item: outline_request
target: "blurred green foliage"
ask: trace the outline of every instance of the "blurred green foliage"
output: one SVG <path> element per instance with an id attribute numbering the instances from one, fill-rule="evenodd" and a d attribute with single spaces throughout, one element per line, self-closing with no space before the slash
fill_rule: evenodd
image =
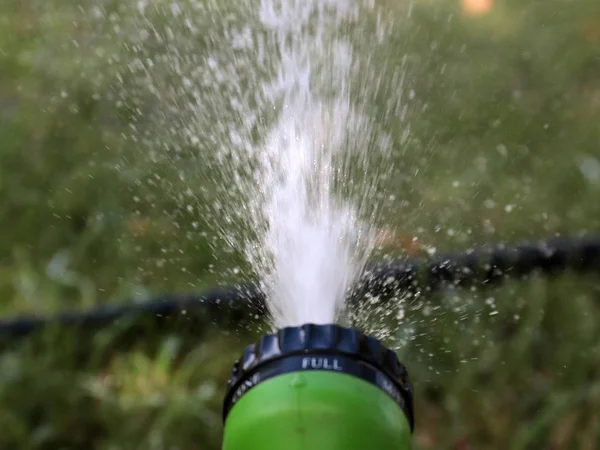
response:
<path id="1" fill-rule="evenodd" d="M 487 14 L 468 15 L 459 0 L 416 1 L 409 17 L 406 2 L 379 1 L 401 24 L 385 49 L 372 54 L 373 64 L 406 65 L 407 122 L 385 118 L 394 142 L 397 173 L 386 188 L 396 196 L 386 208 L 386 225 L 397 229 L 397 243 L 417 241 L 442 251 L 498 241 L 600 230 L 600 4 L 595 0 L 496 0 Z M 240 256 L 221 249 L 207 225 L 192 226 L 194 219 L 174 196 L 160 193 L 174 178 L 175 171 L 151 164 L 128 134 L 133 115 L 112 93 L 108 62 L 98 56 L 89 42 L 102 32 L 86 21 L 95 7 L 61 0 L 39 2 L 3 1 L 0 9 L 0 310 L 5 317 L 25 313 L 45 314 L 172 291 L 201 290 L 223 280 L 222 273 L 242 262 Z M 398 334 L 413 337 L 398 351 L 417 386 L 415 449 L 594 449 L 600 441 L 600 284 L 597 279 L 568 274 L 553 280 L 533 279 L 479 292 L 444 292 L 414 307 Z M 0 448 L 197 449 L 218 449 L 221 432 L 220 404 L 230 364 L 253 332 L 225 332 L 198 318 L 158 330 L 151 324 L 134 333 L 126 322 L 96 333 L 53 329 L 20 343 L 4 343 L 0 362 Z M 414 248 L 393 243 L 386 251 L 401 255 Z M 401 92 L 391 89 L 380 91 L 381 103 Z M 102 2 L 107 11 L 117 11 L 119 2 Z M 107 41 L 113 51 L 120 52 L 120 42 Z M 403 139 L 408 122 L 411 126 L 408 140 Z M 149 183 L 160 174 L 160 183 Z"/>

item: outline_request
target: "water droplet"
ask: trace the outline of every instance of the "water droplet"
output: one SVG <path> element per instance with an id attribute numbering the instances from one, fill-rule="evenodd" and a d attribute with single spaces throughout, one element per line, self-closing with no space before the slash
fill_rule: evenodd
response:
<path id="1" fill-rule="evenodd" d="M 580 160 L 579 166 L 579 170 L 587 181 L 595 184 L 600 182 L 600 161 L 595 158 L 590 156 L 586 156 Z"/>

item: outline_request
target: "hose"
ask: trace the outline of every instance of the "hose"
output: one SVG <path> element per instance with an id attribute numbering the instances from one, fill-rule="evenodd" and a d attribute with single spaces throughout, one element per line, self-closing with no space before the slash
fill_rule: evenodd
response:
<path id="1" fill-rule="evenodd" d="M 582 274 L 600 270 L 600 235 L 579 237 L 557 237 L 535 242 L 523 242 L 513 246 L 501 245 L 445 255 L 428 260 L 420 259 L 401 259 L 387 262 L 371 263 L 366 269 L 353 294 L 354 299 L 367 295 L 392 296 L 395 292 L 412 289 L 424 289 L 431 291 L 448 284 L 459 286 L 496 284 L 508 278 L 521 278 L 536 272 L 551 276 L 567 270 Z M 203 309 L 210 314 L 227 312 L 233 316 L 264 315 L 266 311 L 263 294 L 257 285 L 250 284 L 213 289 L 203 294 L 190 293 L 158 296 L 149 302 L 118 305 L 106 305 L 84 311 L 63 312 L 53 317 L 24 316 L 0 320 L 0 337 L 11 338 L 23 337 L 51 323 L 69 326 L 77 325 L 89 328 L 100 328 L 126 316 L 170 316 L 194 309 Z"/>

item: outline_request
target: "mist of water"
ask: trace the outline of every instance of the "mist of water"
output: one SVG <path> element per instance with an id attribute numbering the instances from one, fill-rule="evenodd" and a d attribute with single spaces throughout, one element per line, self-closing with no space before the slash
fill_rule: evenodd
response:
<path id="1" fill-rule="evenodd" d="M 247 0 L 233 5 L 226 2 L 183 0 L 177 3 L 140 1 L 136 6 L 122 5 L 116 14 L 95 7 L 94 12 L 108 28 L 113 40 L 125 40 L 125 56 L 100 48 L 117 70 L 118 85 L 113 89 L 132 117 L 131 136 L 142 150 L 141 163 L 168 164 L 180 180 L 150 179 L 191 214 L 201 210 L 223 242 L 247 257 L 266 294 L 273 325 L 277 327 L 307 323 L 329 323 L 349 319 L 345 301 L 374 247 L 381 195 L 379 183 L 393 170 L 390 154 L 393 143 L 380 126 L 384 118 L 374 116 L 373 102 L 381 87 L 383 67 L 372 64 L 375 52 L 390 30 L 379 17 L 373 2 L 358 0 Z M 389 114 L 401 115 L 401 77 L 396 70 L 392 77 L 397 93 L 386 106 Z M 156 108 L 148 107 L 148 97 L 154 97 Z M 135 164 L 128 160 L 124 170 Z"/>

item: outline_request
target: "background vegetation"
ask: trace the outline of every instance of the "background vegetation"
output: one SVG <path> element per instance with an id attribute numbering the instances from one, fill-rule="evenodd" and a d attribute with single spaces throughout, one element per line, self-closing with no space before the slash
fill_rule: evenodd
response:
<path id="1" fill-rule="evenodd" d="M 600 220 L 600 4 L 595 0 L 505 0 L 487 1 L 429 0 L 416 2 L 408 18 L 405 2 L 382 2 L 403 24 L 385 52 L 373 55 L 375 61 L 397 61 L 408 55 L 407 84 L 415 95 L 409 96 L 411 136 L 396 152 L 397 172 L 389 187 L 396 197 L 389 207 L 387 253 L 421 255 L 425 246 L 447 251 L 490 242 L 599 231 Z M 156 173 L 127 134 L 132 117 L 111 93 L 110 82 L 101 78 L 109 66 L 85 44 L 94 33 L 86 21 L 95 7 L 62 0 L 31 1 L 5 0 L 0 6 L 0 312 L 7 317 L 28 313 L 45 315 L 67 308 L 84 308 L 108 302 L 140 301 L 151 293 L 202 290 L 224 280 L 221 274 L 241 263 L 238 256 L 211 247 L 213 232 L 203 224 L 199 229 L 174 196 L 160 196 L 160 188 L 141 189 Z M 398 350 L 416 384 L 416 449 L 596 449 L 600 440 L 600 286 L 597 278 L 568 274 L 552 280 L 534 278 L 481 292 L 447 292 L 413 305 L 397 334 L 407 342 Z M 256 330 L 215 327 L 207 317 L 189 317 L 138 324 L 122 322 L 100 331 L 51 329 L 20 342 L 4 342 L 0 359 L 0 449 L 217 449 L 221 434 L 221 399 L 231 363 Z M 401 142 L 405 124 L 390 123 L 394 140 Z M 119 2 L 100 2 L 110 12 Z"/>

